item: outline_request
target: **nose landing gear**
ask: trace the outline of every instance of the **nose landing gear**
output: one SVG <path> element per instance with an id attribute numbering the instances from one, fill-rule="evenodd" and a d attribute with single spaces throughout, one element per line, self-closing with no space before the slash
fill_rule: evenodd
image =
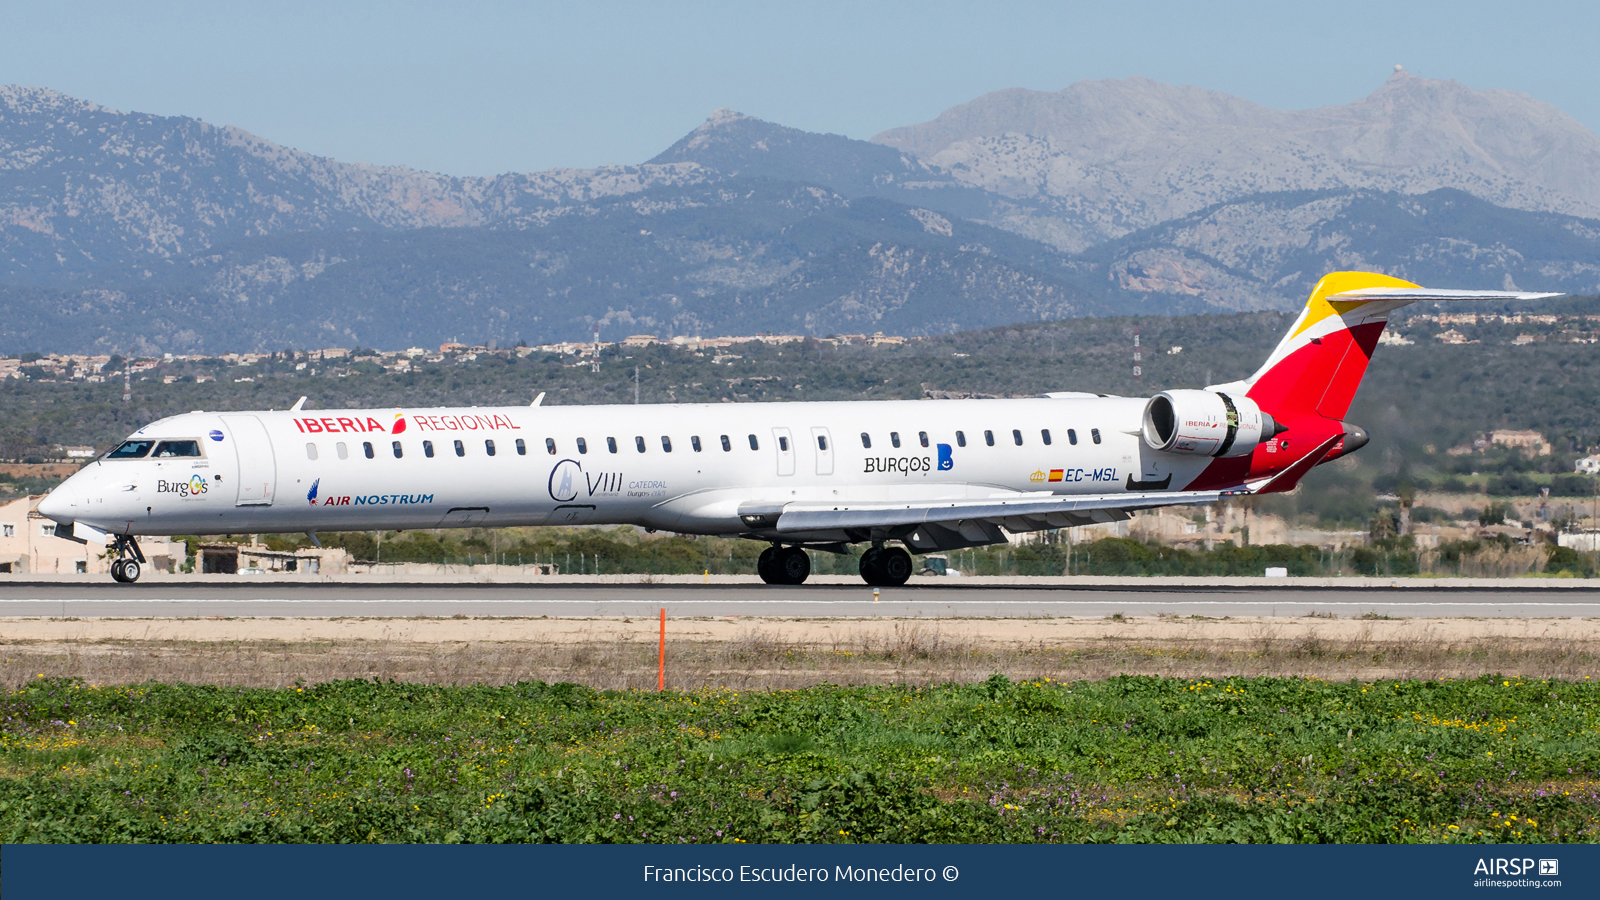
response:
<path id="1" fill-rule="evenodd" d="M 133 583 L 141 576 L 141 567 L 146 561 L 133 535 L 113 535 L 113 552 L 118 555 L 109 568 L 113 579 L 120 583 Z"/>

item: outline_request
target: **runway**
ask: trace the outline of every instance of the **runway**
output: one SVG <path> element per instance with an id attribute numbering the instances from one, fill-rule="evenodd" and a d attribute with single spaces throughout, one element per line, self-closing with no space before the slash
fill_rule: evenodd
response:
<path id="1" fill-rule="evenodd" d="M 0 617 L 163 618 L 216 617 L 651 617 L 664 608 L 672 618 L 748 616 L 808 618 L 904 617 L 909 618 L 1001 618 L 1143 616 L 1334 616 L 1552 618 L 1600 616 L 1600 587 L 1431 588 L 1244 586 L 1176 588 L 1171 586 L 981 586 L 940 583 L 882 589 L 875 601 L 872 587 L 853 585 L 810 586 L 586 584 L 510 585 L 480 584 L 149 584 L 21 583 L 0 583 Z"/>

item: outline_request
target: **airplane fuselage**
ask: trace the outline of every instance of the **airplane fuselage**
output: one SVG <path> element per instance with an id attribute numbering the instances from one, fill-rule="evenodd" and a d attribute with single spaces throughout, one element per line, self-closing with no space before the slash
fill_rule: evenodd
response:
<path id="1" fill-rule="evenodd" d="M 478 526 L 622 524 L 694 534 L 735 534 L 755 531 L 739 514 L 753 505 L 861 500 L 921 502 L 1017 495 L 1103 494 L 1170 477 L 1173 491 L 1193 483 L 1213 460 L 1152 452 L 1138 436 L 1143 398 L 1078 397 L 1050 399 L 793 403 L 191 413 L 154 422 L 129 438 L 152 443 L 139 458 L 101 457 L 57 491 L 71 518 L 108 532 L 123 534 L 302 532 Z"/>

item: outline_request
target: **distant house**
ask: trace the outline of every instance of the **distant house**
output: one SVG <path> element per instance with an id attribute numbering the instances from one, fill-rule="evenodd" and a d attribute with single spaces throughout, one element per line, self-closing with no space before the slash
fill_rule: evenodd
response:
<path id="1" fill-rule="evenodd" d="M 1581 474 L 1586 474 L 1595 475 L 1600 474 L 1600 456 L 1589 456 L 1577 460 L 1575 464 L 1575 472 Z"/>
<path id="2" fill-rule="evenodd" d="M 65 456 L 70 459 L 92 459 L 97 455 L 95 449 L 89 446 L 69 446 L 64 448 Z"/>

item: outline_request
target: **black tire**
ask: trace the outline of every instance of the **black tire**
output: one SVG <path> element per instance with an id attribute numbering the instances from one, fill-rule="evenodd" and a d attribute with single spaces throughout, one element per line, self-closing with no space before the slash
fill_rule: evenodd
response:
<path id="1" fill-rule="evenodd" d="M 791 547 L 784 550 L 778 555 L 775 567 L 779 576 L 778 583 L 793 585 L 803 584 L 811 572 L 811 563 L 808 555 L 801 547 Z"/>
<path id="2" fill-rule="evenodd" d="M 141 568 L 139 562 L 134 559 L 123 560 L 122 573 L 124 583 L 133 583 L 137 581 L 141 573 Z"/>
<path id="3" fill-rule="evenodd" d="M 769 546 L 759 555 L 757 563 L 757 573 L 763 582 L 769 584 L 781 583 L 779 579 L 780 573 L 778 563 L 778 559 L 781 549 L 775 546 Z"/>
<path id="4" fill-rule="evenodd" d="M 125 579 L 123 574 L 124 560 L 118 559 L 113 561 L 110 567 L 110 573 L 114 580 L 119 583 L 123 583 Z"/>
<path id="5" fill-rule="evenodd" d="M 883 585 L 880 561 L 884 552 L 878 548 L 868 548 L 861 556 L 859 560 L 859 572 L 862 578 L 868 585 L 879 586 Z"/>
<path id="6" fill-rule="evenodd" d="M 882 586 L 899 586 L 905 584 L 913 574 L 914 564 L 909 552 L 901 548 L 885 548 L 877 564 L 877 568 L 882 577 Z"/>

